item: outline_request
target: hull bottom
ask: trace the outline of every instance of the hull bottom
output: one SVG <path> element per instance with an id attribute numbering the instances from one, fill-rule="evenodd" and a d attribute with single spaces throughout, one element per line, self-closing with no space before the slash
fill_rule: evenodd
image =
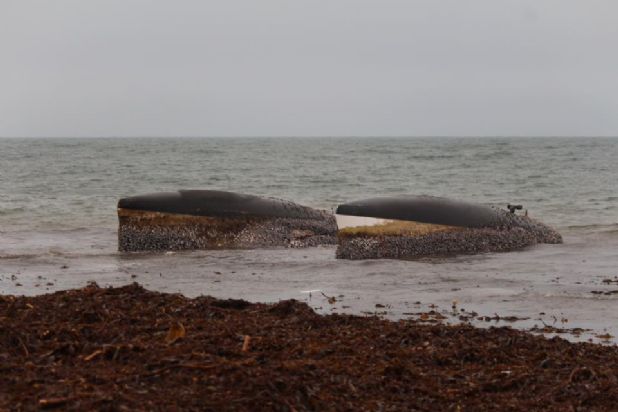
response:
<path id="1" fill-rule="evenodd" d="M 324 220 L 312 219 L 252 217 L 234 217 L 230 218 L 197 216 L 134 210 L 119 209 L 118 251 L 156 251 L 202 249 L 247 249 L 269 247 L 305 247 L 336 243 L 336 226 L 334 217 L 324 212 Z"/>
<path id="2" fill-rule="evenodd" d="M 493 252 L 504 252 L 522 249 L 526 247 L 541 243 L 548 243 L 553 244 L 562 243 L 562 237 L 553 229 L 534 220 L 519 216 L 508 216 L 509 224 L 494 228 L 458 228 L 433 225 L 431 227 L 420 225 L 421 230 L 409 230 L 396 232 L 392 230 L 385 231 L 378 226 L 369 228 L 339 229 L 336 258 L 353 260 L 386 258 L 395 259 L 415 259 L 428 257 L 451 256 L 461 254 L 473 254 Z"/>

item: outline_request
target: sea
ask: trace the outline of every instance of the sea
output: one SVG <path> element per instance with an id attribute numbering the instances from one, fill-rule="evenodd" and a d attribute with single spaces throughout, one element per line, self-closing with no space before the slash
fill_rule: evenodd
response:
<path id="1" fill-rule="evenodd" d="M 191 296 L 207 295 L 261 302 L 298 299 L 324 314 L 339 313 L 453 323 L 468 322 L 481 327 L 513 327 L 573 340 L 616 344 L 618 333 L 618 138 L 518 138 L 500 137 L 388 138 L 176 138 L 0 138 L 0 295 L 34 295 L 81 287 L 95 281 L 101 288 L 137 282 L 148 289 Z M 340 203 L 383 195 L 428 194 L 496 205 L 522 204 L 530 216 L 556 228 L 563 235 L 564 245 L 536 245 L 522 251 L 408 261 L 394 260 L 347 261 L 335 259 L 335 246 L 295 249 L 196 251 L 152 253 L 118 253 L 116 203 L 125 196 L 180 189 L 218 189 L 285 199 L 332 211 Z"/>

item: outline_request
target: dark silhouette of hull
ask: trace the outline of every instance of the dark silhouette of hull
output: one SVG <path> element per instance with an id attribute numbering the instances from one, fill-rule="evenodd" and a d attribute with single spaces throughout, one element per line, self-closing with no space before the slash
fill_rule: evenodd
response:
<path id="1" fill-rule="evenodd" d="M 402 196 L 398 197 L 374 198 L 339 205 L 337 209 L 338 237 L 337 257 L 348 259 L 364 259 L 387 258 L 412 259 L 433 256 L 443 256 L 517 250 L 539 243 L 561 243 L 562 239 L 559 233 L 548 226 L 526 216 L 484 205 L 437 197 L 425 196 Z"/>
<path id="2" fill-rule="evenodd" d="M 343 204 L 338 206 L 336 213 L 340 215 L 371 217 L 376 218 L 418 222 L 451 226 L 468 227 L 490 227 L 499 225 L 501 213 L 502 211 L 488 206 L 433 196 L 401 196 L 397 197 L 386 197 L 372 198 Z"/>
<path id="3" fill-rule="evenodd" d="M 119 251 L 245 248 L 276 247 L 301 247 L 335 243 L 336 225 L 333 216 L 329 213 L 282 200 L 265 198 L 229 192 L 209 190 L 188 190 L 186 191 L 155 193 L 121 199 L 118 203 L 119 229 L 118 234 Z"/>

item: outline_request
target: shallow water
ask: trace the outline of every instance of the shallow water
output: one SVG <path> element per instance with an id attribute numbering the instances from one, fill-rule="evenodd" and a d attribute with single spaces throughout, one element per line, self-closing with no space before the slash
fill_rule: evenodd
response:
<path id="1" fill-rule="evenodd" d="M 512 322 L 475 320 L 478 325 L 508 325 L 524 328 L 547 325 L 562 328 L 584 328 L 592 330 L 569 339 L 597 339 L 597 335 L 618 333 L 618 278 L 618 161 L 618 139 L 445 139 L 64 139 L 0 139 L 0 294 L 34 294 L 82 286 L 91 280 L 103 285 L 117 285 L 137 281 L 152 289 L 195 296 L 201 294 L 269 302 L 290 298 L 305 300 L 321 312 L 378 313 L 393 318 L 407 317 L 434 309 L 455 322 L 462 309 L 483 316 L 515 316 L 529 319 Z M 116 199 L 133 194 L 181 188 L 215 188 L 283 198 L 331 210 L 337 203 L 375 195 L 405 193 L 439 195 L 495 204 L 520 203 L 535 217 L 558 228 L 564 236 L 564 245 L 541 245 L 520 252 L 416 261 L 343 261 L 334 259 L 334 248 L 208 251 L 156 254 L 122 254 L 116 252 Z M 337 298 L 332 304 L 324 295 Z"/>

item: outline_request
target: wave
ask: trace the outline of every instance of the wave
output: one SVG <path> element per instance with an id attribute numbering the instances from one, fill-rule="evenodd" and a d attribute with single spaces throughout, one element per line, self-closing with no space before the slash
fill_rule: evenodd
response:
<path id="1" fill-rule="evenodd" d="M 581 225 L 577 225 L 567 226 L 564 231 L 589 236 L 601 237 L 605 239 L 618 239 L 618 223 L 613 224 L 599 224 Z"/>
<path id="2" fill-rule="evenodd" d="M 596 224 L 578 225 L 574 225 L 566 226 L 566 229 L 573 230 L 580 230 L 603 231 L 618 231 L 618 223 L 613 223 L 611 224 Z"/>
<path id="3" fill-rule="evenodd" d="M 13 208 L 0 208 L 0 216 L 4 216 L 18 213 L 23 212 L 27 209 L 24 207 L 15 207 Z"/>
<path id="4" fill-rule="evenodd" d="M 21 254 L 17 253 L 19 254 L 6 254 L 4 255 L 0 254 L 0 260 L 8 259 L 32 259 L 37 257 L 41 255 L 35 254 Z"/>

